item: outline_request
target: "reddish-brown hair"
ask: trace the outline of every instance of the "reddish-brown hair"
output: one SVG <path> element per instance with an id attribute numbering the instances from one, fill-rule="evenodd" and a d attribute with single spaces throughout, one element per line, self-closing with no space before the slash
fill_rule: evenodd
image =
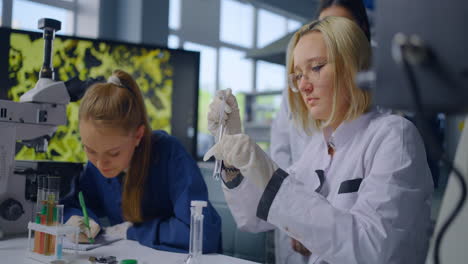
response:
<path id="1" fill-rule="evenodd" d="M 101 125 L 121 131 L 127 135 L 136 131 L 142 124 L 144 128 L 144 134 L 139 144 L 135 149 L 127 173 L 123 181 L 122 208 L 124 218 L 128 221 L 136 223 L 143 221 L 142 208 L 141 200 L 144 193 L 144 188 L 150 164 L 151 150 L 151 131 L 142 94 L 137 84 L 131 75 L 121 70 L 115 70 L 112 75 L 117 77 L 121 85 L 112 82 L 95 84 L 88 89 L 81 101 L 79 112 L 79 120 L 89 120 Z"/>

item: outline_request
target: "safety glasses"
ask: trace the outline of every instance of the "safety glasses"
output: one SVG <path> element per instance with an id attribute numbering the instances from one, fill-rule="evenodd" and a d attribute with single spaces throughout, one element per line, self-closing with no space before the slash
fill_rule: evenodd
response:
<path id="1" fill-rule="evenodd" d="M 296 93 L 300 91 L 300 85 L 302 78 L 303 80 L 304 77 L 307 82 L 312 83 L 316 82 L 320 80 L 320 76 L 321 70 L 329 63 L 327 62 L 322 62 L 318 63 L 316 62 L 312 62 L 307 65 L 304 72 L 294 73 L 292 73 L 288 74 L 288 83 L 289 87 L 292 91 Z"/>

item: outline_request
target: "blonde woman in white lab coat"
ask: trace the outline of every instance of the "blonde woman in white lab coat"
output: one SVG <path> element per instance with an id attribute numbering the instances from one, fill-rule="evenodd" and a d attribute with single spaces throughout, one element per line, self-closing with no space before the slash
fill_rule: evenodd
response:
<path id="1" fill-rule="evenodd" d="M 415 127 L 403 117 L 377 112 L 370 107 L 371 99 L 369 92 L 358 89 L 354 81 L 355 73 L 370 66 L 370 47 L 365 35 L 356 24 L 345 18 L 328 17 L 304 26 L 294 35 L 290 49 L 287 69 L 289 74 L 289 101 L 296 124 L 307 133 L 313 125 L 318 129 L 299 160 L 289 168 L 279 168 L 246 134 L 241 134 L 237 103 L 228 90 L 219 92 L 210 106 L 208 118 L 211 130 L 216 133 L 221 105 L 220 96 L 228 96 L 225 120 L 227 135 L 207 153 L 206 157 L 213 155 L 223 161 L 223 188 L 226 199 L 239 228 L 247 231 L 258 232 L 278 227 L 300 242 L 312 253 L 308 263 L 423 263 L 427 252 L 430 224 L 430 203 L 433 187 L 422 140 Z"/>

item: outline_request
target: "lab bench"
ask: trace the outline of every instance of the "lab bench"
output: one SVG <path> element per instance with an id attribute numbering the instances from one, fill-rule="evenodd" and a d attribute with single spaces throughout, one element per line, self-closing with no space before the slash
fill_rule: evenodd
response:
<path id="1" fill-rule="evenodd" d="M 112 244 L 104 246 L 87 251 L 79 251 L 75 259 L 72 264 L 89 263 L 89 257 L 111 256 L 115 256 L 119 262 L 124 259 L 134 259 L 138 260 L 138 264 L 162 263 L 171 264 L 183 264 L 187 254 L 169 252 L 157 250 L 141 245 L 137 242 L 132 240 L 121 240 Z M 0 262 L 3 264 L 31 264 L 40 263 L 27 256 L 27 236 L 19 236 L 0 240 Z M 253 262 L 219 254 L 206 254 L 202 256 L 203 263 L 210 264 L 228 263 L 233 264 L 249 264 Z"/>

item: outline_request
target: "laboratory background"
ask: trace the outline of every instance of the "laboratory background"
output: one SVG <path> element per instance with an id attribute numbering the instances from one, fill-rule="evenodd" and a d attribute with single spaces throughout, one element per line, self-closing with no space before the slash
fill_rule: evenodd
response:
<path id="1" fill-rule="evenodd" d="M 71 189 L 72 179 L 81 173 L 87 157 L 80 141 L 78 115 L 80 99 L 87 81 L 107 79 L 115 69 L 121 69 L 133 76 L 142 93 L 152 130 L 163 130 L 177 139 L 196 162 L 207 188 L 209 201 L 221 218 L 222 250 L 199 263 L 308 263 L 291 249 L 285 259 L 277 256 L 280 247 L 287 247 L 274 231 L 254 233 L 239 230 L 224 196 L 221 181 L 212 176 L 216 160 L 203 161 L 203 156 L 216 143 L 209 131 L 207 118 L 210 103 L 218 90 L 230 88 L 237 99 L 243 131 L 269 154 L 273 122 L 280 108 L 283 92 L 287 87 L 286 50 L 294 32 L 317 17 L 320 0 L 0 0 L 0 263 L 20 263 L 37 262 L 27 256 L 31 242 L 33 211 L 39 199 L 43 179 L 47 177 L 59 192 L 55 193 L 56 199 L 64 197 Z M 372 91 L 374 103 L 414 122 L 422 135 L 434 186 L 431 208 L 432 235 L 426 263 L 433 263 L 434 248 L 440 251 L 441 263 L 464 263 L 468 257 L 468 213 L 463 186 L 468 178 L 468 140 L 460 141 L 466 133 L 468 106 L 468 59 L 466 51 L 468 4 L 459 0 L 440 1 L 363 0 L 369 20 L 373 56 L 371 70 L 359 74 L 358 86 Z M 75 80 L 77 93 L 66 103 L 55 93 L 56 102 L 38 107 L 28 103 L 20 103 L 20 98 L 35 86 L 46 57 L 44 28 L 38 28 L 38 22 L 44 18 L 60 21 L 61 25 L 51 42 L 50 64 L 54 71 L 53 79 L 68 84 Z M 90 257 L 110 257 L 140 259 L 139 263 L 184 263 L 186 254 L 162 252 L 141 245 L 116 243 L 77 253 Z M 408 47 L 413 50 L 408 60 L 402 59 L 395 47 L 398 32 L 405 34 Z M 48 126 L 26 124 L 29 118 L 51 122 Z M 52 20 L 43 21 L 47 26 L 56 27 Z M 53 213 L 58 215 L 63 208 L 57 207 Z M 439 233 L 445 233 L 441 241 L 437 240 Z M 10 112 L 18 119 L 11 121 Z"/>

